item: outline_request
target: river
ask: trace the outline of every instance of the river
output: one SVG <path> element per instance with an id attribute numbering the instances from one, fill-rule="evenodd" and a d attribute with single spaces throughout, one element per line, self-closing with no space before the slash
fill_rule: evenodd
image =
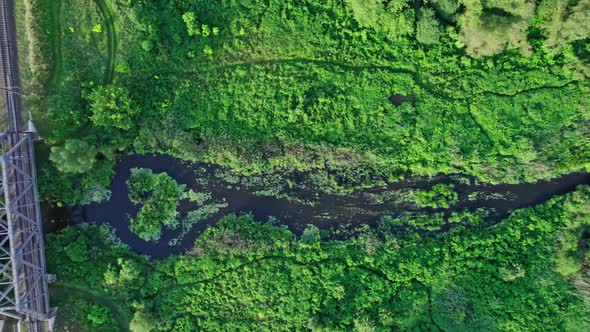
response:
<path id="1" fill-rule="evenodd" d="M 222 216 L 232 213 L 251 213 L 257 220 L 264 221 L 272 220 L 288 227 L 296 234 L 300 234 L 308 224 L 313 224 L 322 229 L 350 229 L 363 224 L 375 226 L 384 215 L 398 215 L 405 212 L 444 212 L 447 216 L 450 212 L 483 208 L 492 209 L 487 221 L 493 223 L 503 219 L 515 209 L 541 203 L 554 196 L 574 190 L 577 185 L 590 184 L 590 173 L 575 173 L 563 176 L 556 180 L 525 184 L 511 184 L 493 185 L 479 184 L 472 178 L 444 175 L 427 178 L 413 177 L 381 187 L 357 190 L 345 195 L 312 192 L 308 189 L 300 189 L 296 184 L 289 194 L 297 200 L 260 195 L 269 189 L 263 185 L 247 186 L 219 175 L 229 172 L 221 167 L 199 163 L 189 163 L 166 155 L 131 155 L 122 158 L 117 165 L 111 187 L 112 195 L 110 201 L 72 209 L 72 218 L 74 223 L 86 222 L 107 223 L 113 227 L 117 236 L 132 249 L 155 258 L 162 258 L 190 250 L 196 238 L 209 226 L 217 222 Z M 147 243 L 129 230 L 129 219 L 137 214 L 140 207 L 129 201 L 126 181 L 130 175 L 130 169 L 135 167 L 150 168 L 156 173 L 166 172 L 177 181 L 196 191 L 211 193 L 211 201 L 222 202 L 226 206 L 207 218 L 195 224 L 175 243 L 168 243 L 178 237 L 181 230 L 164 229 L 160 241 Z M 437 183 L 454 184 L 460 200 L 449 209 L 443 210 L 417 207 L 410 202 L 399 201 L 407 189 L 426 189 Z M 182 201 L 178 210 L 180 218 L 196 207 L 188 201 Z M 291 181 L 302 181 L 300 176 Z"/>

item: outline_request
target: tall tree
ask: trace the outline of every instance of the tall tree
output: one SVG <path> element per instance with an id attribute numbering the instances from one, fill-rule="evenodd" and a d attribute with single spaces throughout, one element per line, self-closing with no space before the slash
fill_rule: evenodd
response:
<path id="1" fill-rule="evenodd" d="M 388 37 L 392 37 L 412 34 L 414 29 L 414 12 L 410 5 L 410 0 L 405 0 L 384 2 L 380 0 L 346 0 L 346 2 L 351 9 L 355 19 L 361 27 L 372 28 L 379 32 L 385 33 Z"/>
<path id="2" fill-rule="evenodd" d="M 96 160 L 97 151 L 96 147 L 83 140 L 75 139 L 70 139 L 62 146 L 55 146 L 51 148 L 50 160 L 54 163 L 59 170 L 66 173 L 83 173 L 90 170 L 93 166 Z"/>
<path id="3" fill-rule="evenodd" d="M 433 9 L 426 7 L 420 8 L 420 13 L 416 29 L 416 37 L 419 42 L 426 45 L 429 45 L 438 43 L 441 33 L 441 29 L 440 25 L 435 16 L 435 13 Z"/>

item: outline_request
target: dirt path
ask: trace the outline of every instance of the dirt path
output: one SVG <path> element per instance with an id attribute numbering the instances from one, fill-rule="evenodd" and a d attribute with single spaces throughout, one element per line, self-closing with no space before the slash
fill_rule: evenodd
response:
<path id="1" fill-rule="evenodd" d="M 208 64 L 200 68 L 193 70 L 141 72 L 135 74 L 143 74 L 147 78 L 155 75 L 162 76 L 175 76 L 182 77 L 191 76 L 198 77 L 203 76 L 203 68 L 215 71 L 232 70 L 238 68 L 245 68 L 258 65 L 272 65 L 281 64 L 293 66 L 303 66 L 311 64 L 360 73 L 368 71 L 385 71 L 394 74 L 402 74 L 409 75 L 418 87 L 427 93 L 436 97 L 444 96 L 444 98 L 458 101 L 471 100 L 474 95 L 495 95 L 499 97 L 503 97 L 512 98 L 520 94 L 532 92 L 539 90 L 550 89 L 561 89 L 573 84 L 579 83 L 579 80 L 569 80 L 557 85 L 543 83 L 510 93 L 506 93 L 494 91 L 483 90 L 468 94 L 468 97 L 460 97 L 449 95 L 445 90 L 438 87 L 422 74 L 420 68 L 397 67 L 389 65 L 375 64 L 352 64 L 327 60 L 300 58 L 261 58 L 242 61 L 228 62 L 214 65 Z M 133 79 L 137 79 L 135 75 Z"/>
<path id="2" fill-rule="evenodd" d="M 115 72 L 116 57 L 118 44 L 117 33 L 117 29 L 113 12 L 115 12 L 108 0 L 95 0 L 95 2 L 100 11 L 103 22 L 105 23 L 107 36 L 107 60 L 104 78 L 104 84 L 108 84 L 112 82 Z"/>
<path id="3" fill-rule="evenodd" d="M 48 80 L 48 91 L 52 91 L 56 86 L 57 88 L 57 83 L 63 71 L 63 62 L 61 42 L 61 10 L 62 0 L 52 0 L 51 3 L 51 11 L 52 23 L 54 31 L 51 50 L 52 49 L 53 56 L 54 62 L 52 71 Z"/>
<path id="4" fill-rule="evenodd" d="M 108 307 L 114 315 L 118 325 L 121 331 L 129 331 L 130 320 L 129 317 L 117 300 L 107 295 L 101 294 L 84 286 L 65 282 L 59 280 L 51 285 L 51 288 L 63 291 L 69 294 L 74 294 L 78 297 L 84 298 L 94 303 L 106 306 Z"/>

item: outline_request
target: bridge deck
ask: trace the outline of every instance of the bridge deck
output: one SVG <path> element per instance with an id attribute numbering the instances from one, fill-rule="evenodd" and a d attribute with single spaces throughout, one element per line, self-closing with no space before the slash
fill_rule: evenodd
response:
<path id="1" fill-rule="evenodd" d="M 4 195 L 0 208 L 2 215 L 0 219 L 0 314 L 17 319 L 22 323 L 26 323 L 28 331 L 41 331 L 52 326 L 44 323 L 50 321 L 55 314 L 49 304 L 48 284 L 52 277 L 46 274 L 43 238 L 38 192 L 37 188 L 33 141 L 35 133 L 22 131 L 22 102 L 20 96 L 20 85 L 16 36 L 16 25 L 14 13 L 14 0 L 0 0 L 0 65 L 2 70 L 0 81 L 8 131 L 2 135 L 2 145 L 5 153 L 0 159 L 2 167 L 2 181 L 0 194 Z M 23 324 L 16 324 L 19 331 Z"/>

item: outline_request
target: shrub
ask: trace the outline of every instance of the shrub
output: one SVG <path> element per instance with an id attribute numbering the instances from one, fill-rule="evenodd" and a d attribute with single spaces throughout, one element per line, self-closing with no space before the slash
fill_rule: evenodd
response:
<path id="1" fill-rule="evenodd" d="M 139 168 L 133 168 L 131 171 L 131 176 L 128 182 L 130 200 L 137 204 L 142 204 L 142 208 L 136 217 L 131 219 L 131 230 L 143 239 L 148 241 L 159 239 L 162 226 L 172 227 L 176 222 L 175 218 L 177 214 L 176 210 L 179 202 L 182 198 L 185 186 L 179 184 L 171 177 L 165 173 L 154 174 L 151 169 Z"/>
<path id="2" fill-rule="evenodd" d="M 128 130 L 132 127 L 134 120 L 139 113 L 139 109 L 135 107 L 133 102 L 130 97 L 129 92 L 125 87 L 110 85 L 97 87 L 88 97 L 91 104 L 91 108 L 92 114 L 91 119 L 93 123 L 100 126 L 117 128 L 121 129 Z"/>
<path id="3" fill-rule="evenodd" d="M 423 207 L 444 208 L 448 208 L 453 205 L 457 203 L 458 199 L 458 194 L 454 190 L 454 185 L 450 184 L 437 184 L 429 190 L 422 190 L 415 193 L 415 201 L 417 205 Z"/>
<path id="4" fill-rule="evenodd" d="M 97 151 L 96 147 L 83 140 L 75 139 L 70 139 L 62 146 L 55 146 L 51 148 L 50 160 L 54 163 L 59 170 L 66 173 L 83 173 L 89 171 L 93 166 L 96 160 Z"/>

